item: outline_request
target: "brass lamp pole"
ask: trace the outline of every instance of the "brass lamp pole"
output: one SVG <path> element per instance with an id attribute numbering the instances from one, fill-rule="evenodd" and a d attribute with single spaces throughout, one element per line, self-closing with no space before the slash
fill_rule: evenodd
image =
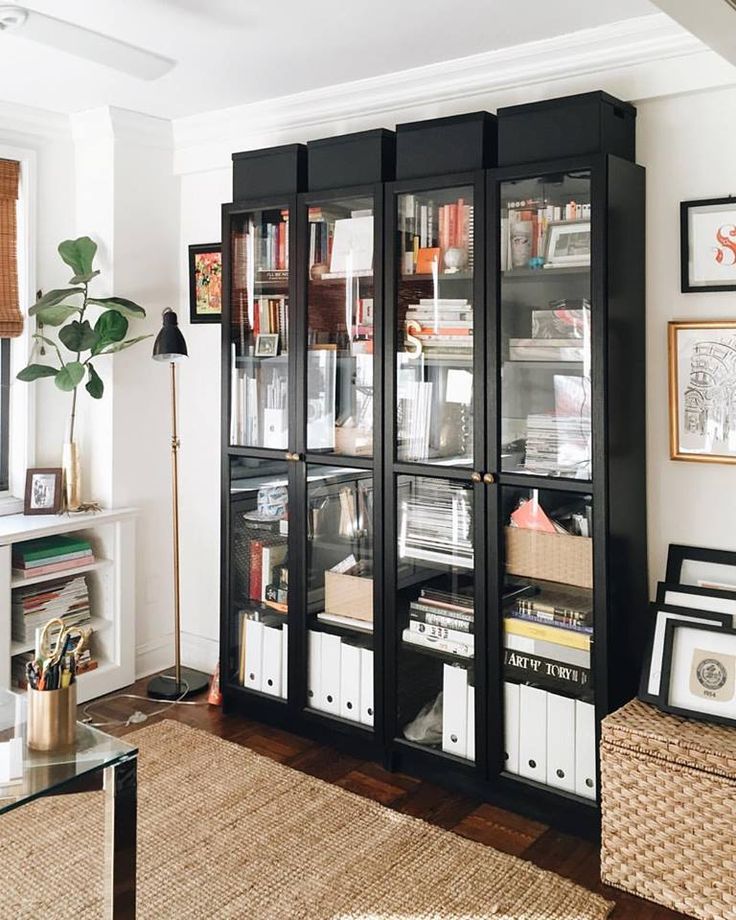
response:
<path id="1" fill-rule="evenodd" d="M 154 342 L 153 360 L 170 362 L 171 417 L 172 511 L 173 561 L 174 567 L 175 667 L 153 678 L 149 683 L 147 690 L 149 696 L 158 699 L 173 700 L 190 696 L 205 689 L 208 684 L 208 675 L 181 666 L 180 576 L 179 531 L 178 460 L 180 444 L 177 419 L 177 364 L 188 356 L 186 343 L 179 327 L 176 313 L 168 308 L 163 314 L 163 325 Z"/>

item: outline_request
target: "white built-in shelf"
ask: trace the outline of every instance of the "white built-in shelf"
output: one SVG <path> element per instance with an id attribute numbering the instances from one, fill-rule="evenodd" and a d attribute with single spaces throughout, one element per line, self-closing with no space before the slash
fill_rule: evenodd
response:
<path id="1" fill-rule="evenodd" d="M 100 632 L 112 625 L 110 621 L 98 616 L 94 616 L 89 619 L 76 625 L 81 629 L 91 627 L 95 634 Z M 25 641 L 11 641 L 10 650 L 11 657 L 20 654 L 30 651 L 34 649 L 34 645 L 33 641 L 23 642 Z"/>
<path id="2" fill-rule="evenodd" d="M 16 576 L 11 577 L 11 589 L 13 589 L 69 577 L 76 575 L 108 568 L 113 564 L 112 560 L 106 559 L 96 559 L 96 560 L 77 567 L 27 578 Z"/>

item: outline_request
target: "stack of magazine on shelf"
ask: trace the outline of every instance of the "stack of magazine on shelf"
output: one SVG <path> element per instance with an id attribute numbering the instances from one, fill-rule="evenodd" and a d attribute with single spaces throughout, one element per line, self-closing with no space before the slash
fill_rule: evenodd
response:
<path id="1" fill-rule="evenodd" d="M 548 691 L 588 699 L 592 697 L 592 681 L 591 660 L 593 637 L 593 615 L 592 592 L 587 589 L 537 580 L 528 592 L 521 593 L 508 604 L 504 612 L 504 657 L 505 679 L 512 682 L 528 684 Z"/>
<path id="2" fill-rule="evenodd" d="M 91 618 L 89 593 L 85 575 L 47 582 L 37 585 L 20 587 L 13 591 L 11 608 L 12 618 L 12 636 L 14 641 L 25 642 L 35 642 L 36 629 L 45 625 L 47 621 L 53 618 L 61 618 L 67 627 L 83 624 Z"/>
<path id="3" fill-rule="evenodd" d="M 452 486 L 447 481 L 431 479 L 418 479 L 412 483 L 410 495 L 400 500 L 399 558 L 439 563 L 445 566 L 473 567 L 473 544 L 471 499 L 466 488 Z"/>
<path id="4" fill-rule="evenodd" d="M 402 638 L 407 643 L 466 658 L 474 657 L 474 601 L 472 596 L 464 593 L 442 591 L 434 588 L 422 588 L 418 598 L 410 603 L 410 625 L 403 631 Z"/>
<path id="5" fill-rule="evenodd" d="M 410 352 L 416 345 L 416 341 L 420 342 L 422 354 L 428 358 L 457 358 L 471 360 L 473 351 L 473 311 L 468 299 L 424 298 L 417 303 L 408 306 L 405 318 L 405 346 Z"/>
<path id="6" fill-rule="evenodd" d="M 554 362 L 583 362 L 589 359 L 590 351 L 590 304 L 587 299 L 571 300 L 567 299 L 550 302 L 547 309 L 532 309 L 532 338 L 509 338 L 509 359 L 515 361 Z"/>

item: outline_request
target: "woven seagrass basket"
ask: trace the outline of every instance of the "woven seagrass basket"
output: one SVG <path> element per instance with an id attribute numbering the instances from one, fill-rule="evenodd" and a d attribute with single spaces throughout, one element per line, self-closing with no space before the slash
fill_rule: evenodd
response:
<path id="1" fill-rule="evenodd" d="M 736 920 L 736 728 L 678 718 L 664 713 L 636 699 L 603 720 L 601 742 L 602 843 L 601 876 L 606 883 L 703 920 Z"/>

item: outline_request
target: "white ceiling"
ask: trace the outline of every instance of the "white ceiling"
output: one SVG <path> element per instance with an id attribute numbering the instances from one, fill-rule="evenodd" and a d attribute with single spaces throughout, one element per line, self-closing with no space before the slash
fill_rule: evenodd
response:
<path id="1" fill-rule="evenodd" d="M 31 0 L 26 6 L 170 57 L 179 63 L 168 75 L 148 83 L 22 38 L 22 33 L 0 33 L 0 100 L 69 113 L 108 104 L 164 117 L 173 118 L 397 71 L 533 41 L 657 12 L 650 0 L 617 0 L 609 4 L 578 0 L 344 0 L 97 0 Z"/>

